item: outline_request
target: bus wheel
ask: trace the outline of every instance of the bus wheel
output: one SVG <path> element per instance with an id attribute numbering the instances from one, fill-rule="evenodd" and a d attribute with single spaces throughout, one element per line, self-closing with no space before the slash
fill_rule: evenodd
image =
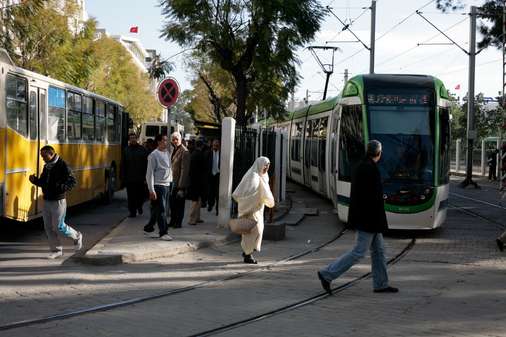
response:
<path id="1" fill-rule="evenodd" d="M 116 170 L 114 166 L 113 167 L 112 165 L 106 174 L 105 186 L 104 197 L 103 199 L 105 204 L 109 204 L 112 202 L 115 190 L 116 182 Z"/>

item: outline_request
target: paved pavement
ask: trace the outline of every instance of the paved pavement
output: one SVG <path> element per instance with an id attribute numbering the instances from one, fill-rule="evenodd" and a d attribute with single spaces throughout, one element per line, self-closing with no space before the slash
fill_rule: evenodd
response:
<path id="1" fill-rule="evenodd" d="M 298 226 L 288 227 L 286 240 L 264 243 L 261 252 L 256 254 L 261 264 L 255 266 L 241 264 L 239 244 L 216 245 L 182 254 L 113 266 L 86 266 L 75 264 L 39 268 L 27 266 L 20 268 L 13 265 L 0 269 L 0 324 L 144 296 L 164 293 L 210 280 L 218 281 L 197 289 L 107 311 L 88 314 L 67 319 L 0 332 L 0 336 L 188 336 L 264 313 L 322 293 L 315 271 L 352 246 L 355 233 L 348 231 L 335 241 L 321 249 L 289 262 L 272 265 L 277 260 L 313 248 L 335 236 L 342 228 L 329 203 L 318 196 L 292 184 L 294 208 L 318 207 L 319 215 L 304 218 Z M 219 334 L 225 336 L 459 336 L 506 336 L 506 324 L 503 313 L 506 302 L 505 280 L 506 274 L 506 255 L 497 251 L 494 241 L 506 219 L 506 210 L 460 197 L 472 198 L 495 204 L 497 191 L 483 183 L 481 190 L 451 188 L 449 218 L 442 229 L 427 233 L 395 232 L 386 236 L 387 255 L 391 257 L 399 253 L 416 237 L 416 244 L 401 260 L 389 268 L 390 283 L 400 288 L 399 294 L 376 294 L 371 292 L 371 279 L 365 279 L 334 295 L 304 306 Z M 336 287 L 358 277 L 371 270 L 367 258 L 333 283 Z M 246 272 L 242 277 L 219 281 Z M 203 232 L 209 231 L 202 225 Z"/>

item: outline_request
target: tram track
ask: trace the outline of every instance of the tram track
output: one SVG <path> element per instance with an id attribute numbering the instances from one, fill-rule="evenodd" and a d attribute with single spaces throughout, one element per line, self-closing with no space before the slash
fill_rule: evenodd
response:
<path id="1" fill-rule="evenodd" d="M 491 223 L 492 223 L 500 229 L 504 229 L 506 226 L 506 224 L 496 220 L 488 216 L 486 216 L 470 209 L 452 202 L 449 202 L 449 205 L 461 212 L 469 215 L 475 217 L 480 218 Z M 498 205 L 479 199 L 468 197 L 460 194 L 454 193 L 450 193 L 450 195 L 463 199 L 468 200 L 482 204 L 487 206 L 496 208 L 501 209 L 506 211 L 506 207 Z"/>
<path id="2" fill-rule="evenodd" d="M 357 277 L 350 281 L 338 286 L 332 288 L 332 295 L 330 295 L 326 292 L 322 292 L 316 295 L 309 297 L 303 299 L 287 305 L 240 320 L 215 328 L 187 336 L 190 337 L 199 337 L 212 336 L 232 330 L 270 318 L 314 303 L 334 295 L 347 289 L 355 285 L 359 282 L 371 276 L 371 272 L 368 272 Z M 386 262 L 389 266 L 398 262 L 416 245 L 416 238 L 411 238 L 410 242 L 396 255 Z"/>
<path id="3" fill-rule="evenodd" d="M 168 297 L 215 285 L 221 283 L 233 280 L 247 276 L 251 274 L 270 270 L 272 268 L 296 260 L 300 258 L 317 252 L 323 248 L 333 243 L 343 236 L 347 232 L 347 228 L 343 228 L 335 235 L 330 239 L 322 243 L 315 247 L 308 249 L 254 269 L 238 273 L 217 279 L 204 281 L 190 286 L 178 288 L 151 295 L 142 296 L 90 307 L 86 307 L 67 311 L 62 313 L 17 321 L 0 325 L 0 331 L 5 331 L 41 324 L 57 321 L 61 321 L 67 319 L 93 313 L 108 311 L 132 305 Z"/>

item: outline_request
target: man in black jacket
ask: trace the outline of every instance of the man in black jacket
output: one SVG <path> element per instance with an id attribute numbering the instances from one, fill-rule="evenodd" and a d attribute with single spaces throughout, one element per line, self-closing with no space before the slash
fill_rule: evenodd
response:
<path id="1" fill-rule="evenodd" d="M 382 233 L 388 229 L 386 215 L 384 210 L 383 191 L 380 173 L 376 164 L 381 158 L 382 147 L 380 141 L 372 140 L 367 144 L 367 157 L 360 162 L 352 175 L 348 221 L 348 226 L 357 230 L 355 247 L 351 250 L 338 258 L 324 269 L 318 271 L 318 277 L 324 289 L 330 294 L 332 293 L 330 283 L 350 268 L 364 256 L 369 247 L 371 251 L 373 286 L 374 292 L 387 293 L 399 292 L 397 288 L 389 286 L 386 261 L 384 254 L 384 245 Z"/>
<path id="2" fill-rule="evenodd" d="M 129 213 L 129 217 L 135 217 L 137 213 L 142 214 L 144 201 L 146 200 L 147 192 L 145 180 L 147 165 L 148 150 L 138 143 L 137 134 L 131 133 L 129 136 L 129 144 L 124 152 L 121 169 L 121 173 L 123 181 L 126 187 Z"/>
<path id="3" fill-rule="evenodd" d="M 65 236 L 73 239 L 76 250 L 80 250 L 82 246 L 83 235 L 65 223 L 66 205 L 66 192 L 70 191 L 76 184 L 76 180 L 68 166 L 55 152 L 53 147 L 46 145 L 39 151 L 45 163 L 42 173 L 38 178 L 34 175 L 30 175 L 29 179 L 33 184 L 42 188 L 44 202 L 43 213 L 44 226 L 48 238 L 51 254 L 47 257 L 51 259 L 60 258 L 63 254 L 63 248 L 59 240 L 57 233 L 59 231 Z"/>

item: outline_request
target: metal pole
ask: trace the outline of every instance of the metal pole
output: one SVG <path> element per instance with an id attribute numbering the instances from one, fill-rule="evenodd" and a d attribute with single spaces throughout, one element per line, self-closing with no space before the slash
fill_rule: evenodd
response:
<path id="1" fill-rule="evenodd" d="M 506 97 L 505 93 L 506 85 L 506 0 L 503 3 L 502 28 L 503 57 L 503 67 L 502 90 L 502 109 L 503 107 L 501 124 L 499 128 L 498 146 L 499 152 L 499 157 L 497 162 L 499 182 L 499 187 L 500 191 L 503 188 L 502 183 L 503 178 L 504 180 L 502 169 L 502 138 L 503 134 L 502 129 L 506 124 L 506 120 L 505 116 L 506 112 Z"/>
<path id="2" fill-rule="evenodd" d="M 328 84 L 331 73 L 326 73 L 326 79 L 324 91 L 323 96 L 323 100 L 327 99 L 326 98 L 327 91 L 328 87 Z"/>
<path id="3" fill-rule="evenodd" d="M 348 74 L 348 69 L 345 69 L 344 74 L 344 82 L 345 86 L 348 80 L 349 72 Z"/>
<path id="4" fill-rule="evenodd" d="M 461 187 L 465 187 L 471 184 L 478 188 L 478 185 L 472 180 L 473 164 L 473 150 L 474 140 L 476 137 L 476 132 L 474 122 L 474 109 L 475 81 L 475 69 L 476 47 L 476 29 L 477 7 L 472 5 L 470 16 L 470 36 L 469 65 L 468 88 L 467 126 L 467 155 L 466 176 L 465 180 L 461 183 Z"/>
<path id="5" fill-rule="evenodd" d="M 376 16 L 376 0 L 372 0 L 371 7 L 371 28 L 370 49 L 370 74 L 373 74 L 375 70 L 374 68 L 375 48 L 375 36 Z"/>

